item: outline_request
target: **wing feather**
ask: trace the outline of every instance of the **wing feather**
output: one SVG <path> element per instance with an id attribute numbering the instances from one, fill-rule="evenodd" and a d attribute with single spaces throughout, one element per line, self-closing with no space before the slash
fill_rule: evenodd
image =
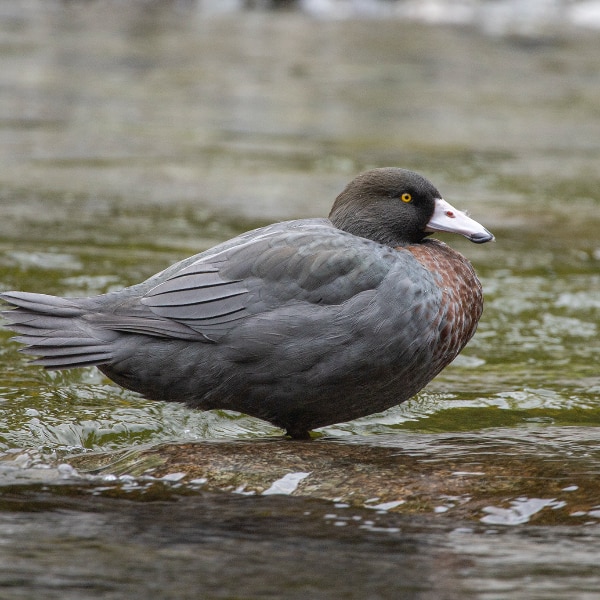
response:
<path id="1" fill-rule="evenodd" d="M 184 262 L 179 270 L 170 269 L 163 280 L 152 279 L 154 285 L 145 291 L 139 302 L 159 318 L 177 322 L 210 338 L 225 334 L 242 320 L 265 311 L 276 311 L 292 304 L 313 304 L 326 305 L 341 304 L 363 291 L 375 289 L 386 275 L 393 261 L 393 250 L 343 232 L 321 221 L 296 221 L 259 231 L 252 237 L 245 235 L 240 237 L 237 243 L 230 241 Z"/>

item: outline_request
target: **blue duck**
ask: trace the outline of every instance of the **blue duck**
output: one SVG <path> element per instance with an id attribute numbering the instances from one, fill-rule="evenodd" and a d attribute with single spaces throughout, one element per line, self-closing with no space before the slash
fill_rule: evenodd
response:
<path id="1" fill-rule="evenodd" d="M 494 240 L 494 236 L 477 222 L 451 206 L 425 177 L 401 168 L 379 168 L 358 175 L 335 200 L 328 219 L 317 218 L 276 223 L 243 234 L 171 266 L 142 283 L 95 297 L 69 298 L 15 291 L 0 294 L 0 298 L 17 308 L 2 312 L 26 353 L 39 357 L 33 361 L 51 370 L 94 365 L 115 382 L 150 399 L 181 402 L 196 409 L 229 409 L 260 418 L 284 429 L 291 438 L 308 438 L 310 430 L 382 411 L 411 398 L 456 357 L 474 333 L 483 308 L 482 288 L 471 265 L 462 255 L 429 235 L 434 232 L 459 233 L 477 244 Z"/>

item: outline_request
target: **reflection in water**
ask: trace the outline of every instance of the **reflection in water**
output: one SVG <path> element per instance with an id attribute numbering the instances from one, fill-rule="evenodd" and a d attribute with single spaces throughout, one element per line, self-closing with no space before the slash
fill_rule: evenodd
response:
<path id="1" fill-rule="evenodd" d="M 157 497 L 141 504 L 72 494 L 66 488 L 64 496 L 36 490 L 18 490 L 4 498 L 0 522 L 0 534 L 7 545 L 20 545 L 9 554 L 0 548 L 0 582 L 5 598 L 17 598 L 24 587 L 42 592 L 44 598 L 143 598 L 151 594 L 161 598 L 283 597 L 288 598 L 387 598 L 410 597 L 463 598 L 457 572 L 468 563 L 452 555 L 435 526 L 396 517 L 348 510 L 334 519 L 327 504 L 273 496 L 257 498 L 229 495 L 198 494 L 193 497 Z M 31 512 L 20 512 L 25 504 Z"/>
<path id="2" fill-rule="evenodd" d="M 384 414 L 326 429 L 323 438 L 305 446 L 285 445 L 270 426 L 237 414 L 196 412 L 142 400 L 109 384 L 93 370 L 50 374 L 30 367 L 2 333 L 0 392 L 1 597 L 119 597 L 193 597 L 266 596 L 285 586 L 287 597 L 544 598 L 593 597 L 598 588 L 598 439 L 600 250 L 598 240 L 598 36 L 563 26 L 595 3 L 477 2 L 460 4 L 471 27 L 430 27 L 422 23 L 457 3 L 355 2 L 354 7 L 412 11 L 416 20 L 312 18 L 325 2 L 300 2 L 298 11 L 209 13 L 237 2 L 198 2 L 132 2 L 119 6 L 85 2 L 3 3 L 0 24 L 0 82 L 0 287 L 79 296 L 100 293 L 139 281 L 179 259 L 264 222 L 324 214 L 349 177 L 370 166 L 397 165 L 418 170 L 438 183 L 448 200 L 487 222 L 499 239 L 491 250 L 450 242 L 473 261 L 484 282 L 486 306 L 480 328 L 466 353 L 414 400 Z M 160 443 L 194 442 L 187 465 Z M 67 455 L 107 462 L 94 477 Z M 312 499 L 261 493 L 279 481 L 277 489 Z M 209 493 L 213 487 L 239 493 Z M 333 11 L 350 3 L 330 2 Z M 134 468 L 155 470 L 142 477 Z"/>
<path id="3" fill-rule="evenodd" d="M 152 593 L 162 598 L 266 597 L 283 594 L 288 598 L 387 598 L 524 598 L 593 597 L 598 584 L 596 559 L 600 541 L 600 528 L 583 528 L 566 538 L 559 528 L 502 528 L 459 523 L 447 530 L 433 520 L 339 506 L 334 508 L 328 503 L 276 496 L 246 497 L 242 495 L 199 493 L 185 497 L 158 490 L 143 503 L 92 495 L 66 486 L 48 491 L 29 486 L 3 492 L 0 531 L 4 543 L 0 551 L 0 583 L 5 598 L 20 598 L 24 589 L 42 591 L 44 598 L 142 598 Z"/>

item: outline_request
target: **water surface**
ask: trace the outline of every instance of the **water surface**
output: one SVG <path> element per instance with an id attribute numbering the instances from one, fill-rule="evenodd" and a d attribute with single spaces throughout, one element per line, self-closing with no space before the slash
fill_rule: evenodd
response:
<path id="1" fill-rule="evenodd" d="M 600 489 L 598 485 L 600 246 L 597 237 L 600 140 L 598 57 L 600 41 L 593 31 L 554 28 L 490 36 L 474 26 L 431 26 L 401 19 L 317 20 L 301 12 L 207 14 L 192 3 L 132 3 L 117 11 L 101 3 L 5 4 L 1 26 L 0 183 L 0 287 L 69 295 L 96 294 L 135 283 L 173 262 L 252 227 L 282 219 L 326 214 L 334 197 L 355 174 L 371 166 L 399 165 L 428 176 L 452 203 L 467 210 L 496 234 L 497 243 L 481 246 L 443 236 L 473 261 L 484 285 L 486 307 L 477 335 L 459 358 L 412 401 L 385 413 L 327 428 L 309 446 L 280 439 L 280 430 L 245 416 L 221 412 L 202 413 L 144 400 L 115 386 L 91 369 L 52 374 L 30 366 L 5 333 L 1 333 L 0 418 L 0 587 L 4 598 L 79 598 L 192 597 L 439 598 L 594 598 L 599 588 Z"/>

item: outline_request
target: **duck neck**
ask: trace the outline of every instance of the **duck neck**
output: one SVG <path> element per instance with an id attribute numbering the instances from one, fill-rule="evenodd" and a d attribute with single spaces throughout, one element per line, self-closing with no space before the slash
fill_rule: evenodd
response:
<path id="1" fill-rule="evenodd" d="M 335 227 L 339 229 L 360 237 L 369 239 L 380 244 L 392 247 L 399 247 L 421 242 L 428 234 L 424 232 L 415 232 L 413 236 L 401 235 L 391 227 L 386 222 L 376 218 L 369 218 L 368 214 L 358 216 L 354 213 L 349 217 L 340 212 L 332 212 L 329 217 Z"/>

